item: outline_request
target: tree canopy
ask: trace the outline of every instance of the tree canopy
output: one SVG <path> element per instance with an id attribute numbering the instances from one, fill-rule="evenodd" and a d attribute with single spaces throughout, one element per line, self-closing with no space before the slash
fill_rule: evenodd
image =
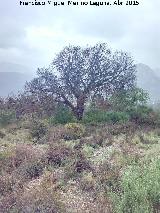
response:
<path id="1" fill-rule="evenodd" d="M 128 53 L 121 51 L 117 51 L 113 52 L 107 45 L 106 43 L 101 43 L 94 46 L 81 47 L 79 46 L 67 46 L 60 52 L 56 56 L 48 68 L 41 68 L 37 70 L 38 77 L 34 78 L 31 82 L 27 83 L 26 88 L 30 93 L 35 94 L 35 93 L 41 96 L 45 94 L 52 96 L 55 101 L 64 103 L 66 105 L 72 110 L 77 119 L 82 119 L 84 110 L 85 104 L 89 97 L 93 96 L 100 93 L 104 93 L 108 95 L 112 94 L 116 91 L 127 90 L 135 86 L 135 78 L 136 70 L 134 62 L 132 58 Z"/>

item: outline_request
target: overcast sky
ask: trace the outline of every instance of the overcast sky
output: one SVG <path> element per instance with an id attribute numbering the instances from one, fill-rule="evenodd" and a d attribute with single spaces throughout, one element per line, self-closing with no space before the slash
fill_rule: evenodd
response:
<path id="1" fill-rule="evenodd" d="M 112 49 L 122 50 L 130 52 L 137 63 L 141 62 L 146 64 L 153 68 L 160 67 L 160 0 L 139 0 L 140 5 L 136 6 L 103 6 L 99 7 L 91 6 L 62 6 L 54 7 L 53 5 L 43 6 L 19 6 L 19 0 L 0 0 L 0 62 L 15 63 L 27 66 L 29 67 L 31 71 L 36 71 L 37 67 L 41 67 L 49 65 L 55 54 L 59 52 L 65 45 L 72 44 L 76 44 L 84 46 L 88 44 L 92 45 L 98 42 L 107 42 Z"/>

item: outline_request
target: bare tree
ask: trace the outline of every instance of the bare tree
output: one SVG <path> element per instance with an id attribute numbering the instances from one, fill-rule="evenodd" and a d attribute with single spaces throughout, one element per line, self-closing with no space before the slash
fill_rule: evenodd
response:
<path id="1" fill-rule="evenodd" d="M 68 46 L 63 49 L 55 58 L 49 67 L 50 68 L 42 68 L 37 70 L 38 77 L 34 79 L 26 85 L 26 89 L 33 94 L 36 93 L 40 95 L 44 93 L 47 94 L 52 95 L 53 99 L 58 102 L 62 102 L 66 105 L 71 109 L 78 120 L 82 119 L 84 111 L 85 104 L 88 98 L 98 93 L 105 92 L 109 94 L 121 89 L 126 90 L 134 86 L 135 82 L 135 67 L 134 62 L 130 56 L 125 52 L 119 51 L 113 52 L 109 49 L 105 43 L 100 44 L 96 44 L 95 46 L 83 48 L 79 46 Z"/>

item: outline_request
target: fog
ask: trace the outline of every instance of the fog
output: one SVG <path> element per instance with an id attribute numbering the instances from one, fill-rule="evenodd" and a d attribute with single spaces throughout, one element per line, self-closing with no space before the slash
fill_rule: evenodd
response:
<path id="1" fill-rule="evenodd" d="M 160 3 L 158 0 L 139 0 L 140 4 L 137 6 L 103 6 L 99 7 L 89 6 L 50 6 L 20 6 L 19 1 L 17 0 L 12 1 L 8 0 L 3 0 L 0 4 L 0 18 L 1 22 L 0 33 L 0 63 L 12 63 L 20 64 L 27 67 L 27 71 L 34 72 L 39 67 L 47 66 L 58 52 L 66 45 L 70 44 L 81 45 L 91 45 L 100 42 L 107 42 L 109 46 L 113 49 L 123 50 L 132 53 L 136 63 L 144 63 L 148 65 L 152 68 L 156 68 L 160 67 L 159 63 L 160 53 L 160 43 L 158 40 L 160 36 L 160 17 L 159 13 Z"/>

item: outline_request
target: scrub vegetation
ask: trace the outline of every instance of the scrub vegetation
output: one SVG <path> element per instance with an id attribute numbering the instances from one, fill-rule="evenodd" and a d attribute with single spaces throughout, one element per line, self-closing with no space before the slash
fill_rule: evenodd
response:
<path id="1" fill-rule="evenodd" d="M 131 71 L 134 71 L 134 64 L 125 52 L 112 54 L 103 44 L 83 49 L 79 47 L 66 47 L 57 57 L 53 63 L 60 73 L 59 78 L 47 70 L 39 70 L 39 77 L 28 83 L 25 92 L 17 96 L 0 99 L 0 212 L 4 213 L 23 212 L 28 213 L 32 212 L 53 213 L 115 213 L 160 213 L 160 109 L 153 109 L 148 104 L 149 98 L 147 92 L 136 87 L 136 80 Z M 103 73 L 115 73 L 107 80 L 109 75 Z M 118 75 L 120 77 L 113 81 L 112 77 Z M 82 100 L 84 92 L 88 95 Z M 124 62 L 119 64 L 119 57 Z M 126 58 L 129 64 L 125 67 Z M 88 84 L 90 90 L 85 90 Z M 127 71 L 130 64 L 130 72 Z M 74 78 L 76 82 L 72 83 Z"/>

